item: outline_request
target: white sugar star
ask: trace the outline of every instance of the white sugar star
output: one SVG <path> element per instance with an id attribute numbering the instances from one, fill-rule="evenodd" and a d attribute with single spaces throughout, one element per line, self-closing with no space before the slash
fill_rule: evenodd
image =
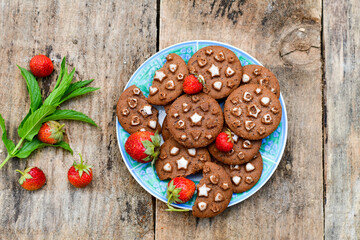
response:
<path id="1" fill-rule="evenodd" d="M 212 189 L 208 187 L 207 187 L 205 183 L 200 187 L 198 189 L 198 196 L 203 196 L 208 197 L 208 192 Z"/>
<path id="2" fill-rule="evenodd" d="M 200 120 L 201 122 L 202 116 L 196 113 L 195 113 L 190 117 L 192 122 L 194 123 L 198 123 Z"/>
<path id="3" fill-rule="evenodd" d="M 210 68 L 208 70 L 211 74 L 212 77 L 219 76 L 220 76 L 219 68 L 215 65 L 213 63 Z"/>
<path id="4" fill-rule="evenodd" d="M 186 170 L 188 166 L 189 162 L 188 160 L 187 160 L 183 157 L 181 157 L 181 158 L 177 160 L 177 163 L 178 169 L 184 169 Z"/>
<path id="5" fill-rule="evenodd" d="M 158 81 L 162 82 L 163 80 L 166 76 L 166 74 L 164 72 L 160 71 L 156 71 L 155 74 L 154 79 L 158 80 Z"/>

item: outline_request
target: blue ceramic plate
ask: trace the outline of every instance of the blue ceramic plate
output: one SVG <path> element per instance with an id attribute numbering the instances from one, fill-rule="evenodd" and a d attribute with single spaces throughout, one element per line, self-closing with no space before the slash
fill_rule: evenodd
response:
<path id="1" fill-rule="evenodd" d="M 186 63 L 197 50 L 210 45 L 216 45 L 228 48 L 234 52 L 240 60 L 243 66 L 250 64 L 254 64 L 261 65 L 261 63 L 247 53 L 239 49 L 227 44 L 213 41 L 190 41 L 174 45 L 162 50 L 151 57 L 139 67 L 129 80 L 125 88 L 135 84 L 136 86 L 140 88 L 146 97 L 149 95 L 149 88 L 152 82 L 155 71 L 161 68 L 166 61 L 166 56 L 171 53 L 175 53 L 182 57 Z M 274 172 L 278 165 L 282 157 L 285 147 L 287 136 L 287 117 L 284 99 L 280 95 L 280 100 L 282 107 L 282 118 L 279 126 L 271 135 L 264 139 L 260 151 L 264 162 L 262 175 L 257 184 L 251 189 L 246 192 L 233 195 L 229 207 L 246 199 L 251 196 L 256 192 L 267 182 Z M 139 163 L 133 160 L 125 151 L 124 146 L 129 135 L 121 126 L 117 119 L 116 122 L 117 138 L 122 157 L 132 176 L 138 181 L 138 183 L 152 195 L 161 201 L 166 202 L 166 188 L 168 181 L 162 181 L 158 178 L 156 173 L 149 163 L 145 164 Z M 196 193 L 189 202 L 182 204 L 173 204 L 173 206 L 191 210 L 195 200 Z M 162 123 L 165 116 L 165 112 L 163 107 L 156 107 L 159 111 L 159 122 Z M 200 173 L 187 177 L 197 184 L 203 175 Z"/>

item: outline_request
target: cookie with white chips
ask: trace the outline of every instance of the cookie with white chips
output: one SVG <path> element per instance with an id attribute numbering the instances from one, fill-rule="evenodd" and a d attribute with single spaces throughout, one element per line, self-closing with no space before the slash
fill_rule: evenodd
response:
<path id="1" fill-rule="evenodd" d="M 267 88 L 257 84 L 247 84 L 241 86 L 232 93 L 227 99 L 224 106 L 224 115 L 227 126 L 236 134 L 244 139 L 253 140 L 258 140 L 266 137 L 276 130 L 281 120 L 282 112 L 282 108 L 279 100 L 277 96 Z"/>
<path id="2" fill-rule="evenodd" d="M 263 166 L 263 161 L 260 153 L 258 152 L 253 159 L 249 162 L 245 164 L 239 165 L 226 165 L 224 164 L 223 166 L 228 174 L 230 175 L 233 187 L 235 193 L 241 193 L 247 191 L 253 187 L 259 180 L 262 174 Z"/>
<path id="3" fill-rule="evenodd" d="M 166 58 L 167 60 L 163 67 L 155 72 L 154 78 L 152 84 L 149 89 L 148 102 L 155 105 L 166 105 L 174 100 L 182 94 L 183 90 L 183 82 L 186 77 L 188 73 L 187 65 L 181 57 L 174 53 L 171 53 Z"/>
<path id="4" fill-rule="evenodd" d="M 252 160 L 253 158 L 258 152 L 261 146 L 263 140 L 247 140 L 240 137 L 235 134 L 236 133 L 231 132 L 232 139 L 234 144 L 232 150 L 229 152 L 223 152 L 218 150 L 216 146 L 215 142 L 209 145 L 208 149 L 211 155 L 217 160 L 225 164 L 230 165 L 243 164 Z M 225 127 L 223 130 L 224 131 L 228 130 Z"/>
<path id="5" fill-rule="evenodd" d="M 207 46 L 199 50 L 192 56 L 188 62 L 189 73 L 198 75 L 198 77 L 204 80 L 205 84 L 203 92 L 208 94 L 212 97 L 216 99 L 221 99 L 227 96 L 238 87 L 241 81 L 242 72 L 242 68 L 241 63 L 235 53 L 228 49 L 224 47 L 218 46 Z"/>
<path id="6" fill-rule="evenodd" d="M 195 173 L 202 170 L 205 163 L 211 160 L 210 155 L 206 148 L 186 148 L 175 141 L 174 139 L 170 138 L 163 143 L 161 147 L 159 157 L 155 163 L 156 172 L 160 180 L 168 179 L 172 179 L 176 177 L 184 177 Z"/>
<path id="7" fill-rule="evenodd" d="M 223 115 L 222 110 L 218 102 L 207 94 L 199 93 L 198 94 L 190 95 L 185 94 L 177 99 L 169 108 L 167 122 L 169 130 L 173 138 L 182 145 L 189 148 L 194 148 L 205 147 L 215 140 L 216 136 L 220 133 L 223 127 Z"/>
<path id="8" fill-rule="evenodd" d="M 121 125 L 127 132 L 131 134 L 140 131 L 161 132 L 161 127 L 158 121 L 158 110 L 150 105 L 147 101 L 145 97 L 139 88 L 133 85 L 123 91 L 118 101 L 116 110 L 118 119 Z"/>
<path id="9" fill-rule="evenodd" d="M 267 88 L 272 92 L 279 98 L 280 96 L 280 85 L 278 80 L 274 74 L 268 69 L 262 66 L 256 65 L 247 65 L 243 67 L 242 84 L 258 84 L 263 86 Z"/>
<path id="10" fill-rule="evenodd" d="M 194 204 L 192 208 L 192 212 L 195 217 L 204 218 L 214 217 L 224 211 L 227 207 L 231 200 L 233 192 L 233 186 L 230 177 L 222 166 L 216 163 L 212 162 L 208 162 L 204 164 L 203 173 L 203 177 L 197 186 L 197 197 Z"/>

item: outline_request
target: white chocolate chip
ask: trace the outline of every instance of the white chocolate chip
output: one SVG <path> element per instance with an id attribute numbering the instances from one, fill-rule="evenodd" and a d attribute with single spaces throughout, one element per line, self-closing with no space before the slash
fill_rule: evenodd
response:
<path id="1" fill-rule="evenodd" d="M 174 147 L 171 148 L 170 153 L 172 155 L 177 155 L 178 154 L 180 149 L 174 146 Z"/>
<path id="2" fill-rule="evenodd" d="M 155 71 L 154 81 L 155 80 L 159 80 L 157 81 L 162 82 L 165 77 L 166 79 L 166 74 L 162 71 Z"/>
<path id="3" fill-rule="evenodd" d="M 240 107 L 233 107 L 235 108 L 231 109 L 231 112 L 233 115 L 238 117 L 239 116 L 242 114 L 242 111 Z"/>
<path id="4" fill-rule="evenodd" d="M 209 190 L 210 192 L 211 188 L 207 187 L 205 183 L 200 187 L 198 189 L 198 196 L 203 196 L 208 197 L 209 193 Z"/>
<path id="5" fill-rule="evenodd" d="M 226 77 L 230 77 L 234 75 L 235 73 L 235 71 L 229 67 L 228 66 L 225 72 Z"/>
<path id="6" fill-rule="evenodd" d="M 231 171 L 234 170 L 240 170 L 240 166 L 238 165 L 230 165 L 230 169 Z"/>
<path id="7" fill-rule="evenodd" d="M 236 143 L 238 142 L 238 135 L 237 135 L 233 133 L 232 134 L 232 138 L 235 144 Z"/>
<path id="8" fill-rule="evenodd" d="M 154 95 L 159 91 L 158 88 L 150 86 L 149 91 L 150 89 L 150 95 Z"/>
<path id="9" fill-rule="evenodd" d="M 216 194 L 215 198 L 215 202 L 220 202 L 224 200 L 224 197 L 220 192 Z"/>
<path id="10" fill-rule="evenodd" d="M 245 121 L 245 127 L 247 131 L 249 131 L 255 127 L 255 123 L 252 121 Z"/>
<path id="11" fill-rule="evenodd" d="M 245 84 L 246 83 L 250 81 L 250 77 L 246 74 L 243 74 L 242 80 Z"/>
<path id="12" fill-rule="evenodd" d="M 170 64 L 169 66 L 169 70 L 174 73 L 177 69 L 177 65 L 175 64 Z"/>
<path id="13" fill-rule="evenodd" d="M 255 166 L 253 164 L 249 163 L 247 163 L 245 167 L 246 171 L 246 172 L 250 172 L 254 170 L 255 170 Z"/>
<path id="14" fill-rule="evenodd" d="M 132 126 L 136 126 L 140 124 L 140 118 L 137 116 L 133 116 L 132 121 L 131 119 L 131 124 Z"/>
<path id="15" fill-rule="evenodd" d="M 217 77 L 215 76 L 220 76 L 220 71 L 219 67 L 215 66 L 217 65 L 212 64 L 210 68 L 209 67 L 208 72 L 210 72 L 212 78 Z"/>
<path id="16" fill-rule="evenodd" d="M 196 113 L 195 113 L 190 117 L 192 122 L 196 124 L 197 123 L 201 121 L 202 120 L 202 116 Z"/>
<path id="17" fill-rule="evenodd" d="M 264 106 L 268 106 L 270 102 L 270 98 L 268 97 L 262 97 L 261 100 L 261 104 Z"/>
<path id="18" fill-rule="evenodd" d="M 272 119 L 270 115 L 271 114 L 268 114 L 264 115 L 262 119 L 262 123 L 267 124 L 271 124 L 272 123 Z"/>
<path id="19" fill-rule="evenodd" d="M 181 159 L 176 160 L 177 164 L 177 166 L 178 170 L 183 169 L 185 169 L 186 170 L 188 166 L 189 162 L 188 160 L 187 160 L 183 157 L 179 158 Z"/>
<path id="20" fill-rule="evenodd" d="M 251 144 L 252 145 L 250 141 L 248 140 L 244 140 L 243 144 L 243 148 L 247 149 L 251 148 Z"/>
<path id="21" fill-rule="evenodd" d="M 176 111 L 173 115 L 174 118 L 177 118 L 179 115 Z"/>
<path id="22" fill-rule="evenodd" d="M 255 104 L 252 104 L 252 105 L 248 107 L 248 116 L 250 116 L 256 118 L 259 116 L 257 115 L 261 112 L 261 108 L 260 110 Z"/>
<path id="23" fill-rule="evenodd" d="M 142 132 L 147 130 L 145 128 L 141 128 L 139 131 Z"/>
<path id="24" fill-rule="evenodd" d="M 139 95 L 140 93 L 140 89 L 136 87 L 136 88 L 133 89 L 133 93 L 136 95 Z"/>
<path id="25" fill-rule="evenodd" d="M 181 140 L 185 141 L 187 138 L 188 137 L 184 134 L 181 136 Z"/>
<path id="26" fill-rule="evenodd" d="M 131 112 L 127 109 L 123 109 L 122 111 L 122 115 L 126 116 Z"/>
<path id="27" fill-rule="evenodd" d="M 199 202 L 198 205 L 199 210 L 202 211 L 206 210 L 207 206 L 207 203 L 203 202 Z"/>
<path id="28" fill-rule="evenodd" d="M 133 109 L 134 108 L 137 106 L 137 99 L 135 98 L 129 98 L 128 101 L 128 106 Z"/>
<path id="29" fill-rule="evenodd" d="M 255 94 L 259 94 L 263 91 L 262 90 L 261 88 L 256 88 L 255 92 L 257 93 Z"/>
<path id="30" fill-rule="evenodd" d="M 152 115 L 152 106 L 148 105 L 146 105 L 140 110 L 147 115 Z"/>
<path id="31" fill-rule="evenodd" d="M 243 96 L 243 99 L 248 102 L 252 100 L 252 96 L 250 92 L 245 92 Z"/>
<path id="32" fill-rule="evenodd" d="M 179 73 L 177 77 L 178 80 L 183 80 L 184 76 L 182 73 Z"/>
<path id="33" fill-rule="evenodd" d="M 232 177 L 232 181 L 235 185 L 239 185 L 240 181 L 241 181 L 241 177 L 239 176 L 234 176 Z"/>
<path id="34" fill-rule="evenodd" d="M 215 90 L 220 91 L 222 86 L 222 82 L 219 81 L 215 81 L 212 85 Z"/>
<path id="35" fill-rule="evenodd" d="M 172 168 L 170 164 L 168 163 L 167 163 L 163 166 L 163 170 L 167 172 L 171 172 L 172 170 Z"/>
<path id="36" fill-rule="evenodd" d="M 153 129 L 156 129 L 157 122 L 153 120 L 150 120 L 148 124 L 149 127 Z"/>
<path id="37" fill-rule="evenodd" d="M 189 155 L 191 156 L 195 156 L 196 154 L 196 149 L 194 148 L 191 148 L 187 149 Z"/>
<path id="38" fill-rule="evenodd" d="M 175 89 L 175 85 L 173 80 L 168 80 L 170 81 L 166 82 L 165 88 L 169 90 L 174 90 Z"/>

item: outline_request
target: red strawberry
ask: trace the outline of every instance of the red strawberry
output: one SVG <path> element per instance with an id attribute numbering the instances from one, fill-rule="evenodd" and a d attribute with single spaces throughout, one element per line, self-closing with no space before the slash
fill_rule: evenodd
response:
<path id="1" fill-rule="evenodd" d="M 141 131 L 143 132 L 137 132 L 130 135 L 125 144 L 125 149 L 128 154 L 135 160 L 141 163 L 146 163 L 152 161 L 153 164 L 156 160 L 159 154 L 160 141 L 161 141 L 159 134 L 146 131 Z"/>
<path id="2" fill-rule="evenodd" d="M 183 91 L 188 94 L 195 94 L 200 92 L 203 88 L 204 80 L 198 76 L 190 75 L 186 77 L 183 83 Z"/>
<path id="3" fill-rule="evenodd" d="M 216 137 L 216 146 L 219 151 L 226 152 L 230 152 L 233 147 L 233 142 L 232 135 L 230 130 L 226 130 L 228 131 L 222 132 Z"/>
<path id="4" fill-rule="evenodd" d="M 51 144 L 55 144 L 62 141 L 63 140 L 63 136 L 64 130 L 62 129 L 64 126 L 64 124 L 61 125 L 61 124 L 55 121 L 49 121 L 45 123 L 41 126 L 41 127 L 38 134 L 38 139 L 43 142 L 46 143 Z"/>
<path id="5" fill-rule="evenodd" d="M 82 156 L 79 152 L 79 155 L 81 159 L 81 163 L 77 164 L 74 160 L 73 166 L 69 169 L 68 174 L 68 179 L 70 183 L 74 186 L 78 188 L 83 188 L 87 186 L 92 180 L 93 175 L 92 166 L 87 165 L 83 164 L 83 161 Z"/>
<path id="6" fill-rule="evenodd" d="M 31 191 L 40 189 L 45 183 L 46 181 L 46 177 L 42 170 L 36 167 L 31 167 L 26 169 L 24 170 L 26 171 L 22 172 L 19 170 L 15 170 L 18 172 L 22 175 L 19 180 L 20 185 L 25 189 Z"/>
<path id="7" fill-rule="evenodd" d="M 167 194 L 168 201 L 167 204 L 168 208 L 167 211 L 187 211 L 189 210 L 181 209 L 176 209 L 169 204 L 174 203 L 184 203 L 190 200 L 194 194 L 195 190 L 195 183 L 192 181 L 186 178 L 182 177 L 177 177 L 173 179 L 168 183 Z"/>
<path id="8" fill-rule="evenodd" d="M 52 62 L 47 56 L 43 55 L 37 55 L 32 58 L 30 62 L 30 68 L 33 75 L 40 78 L 48 76 L 53 72 L 53 64 Z"/>

